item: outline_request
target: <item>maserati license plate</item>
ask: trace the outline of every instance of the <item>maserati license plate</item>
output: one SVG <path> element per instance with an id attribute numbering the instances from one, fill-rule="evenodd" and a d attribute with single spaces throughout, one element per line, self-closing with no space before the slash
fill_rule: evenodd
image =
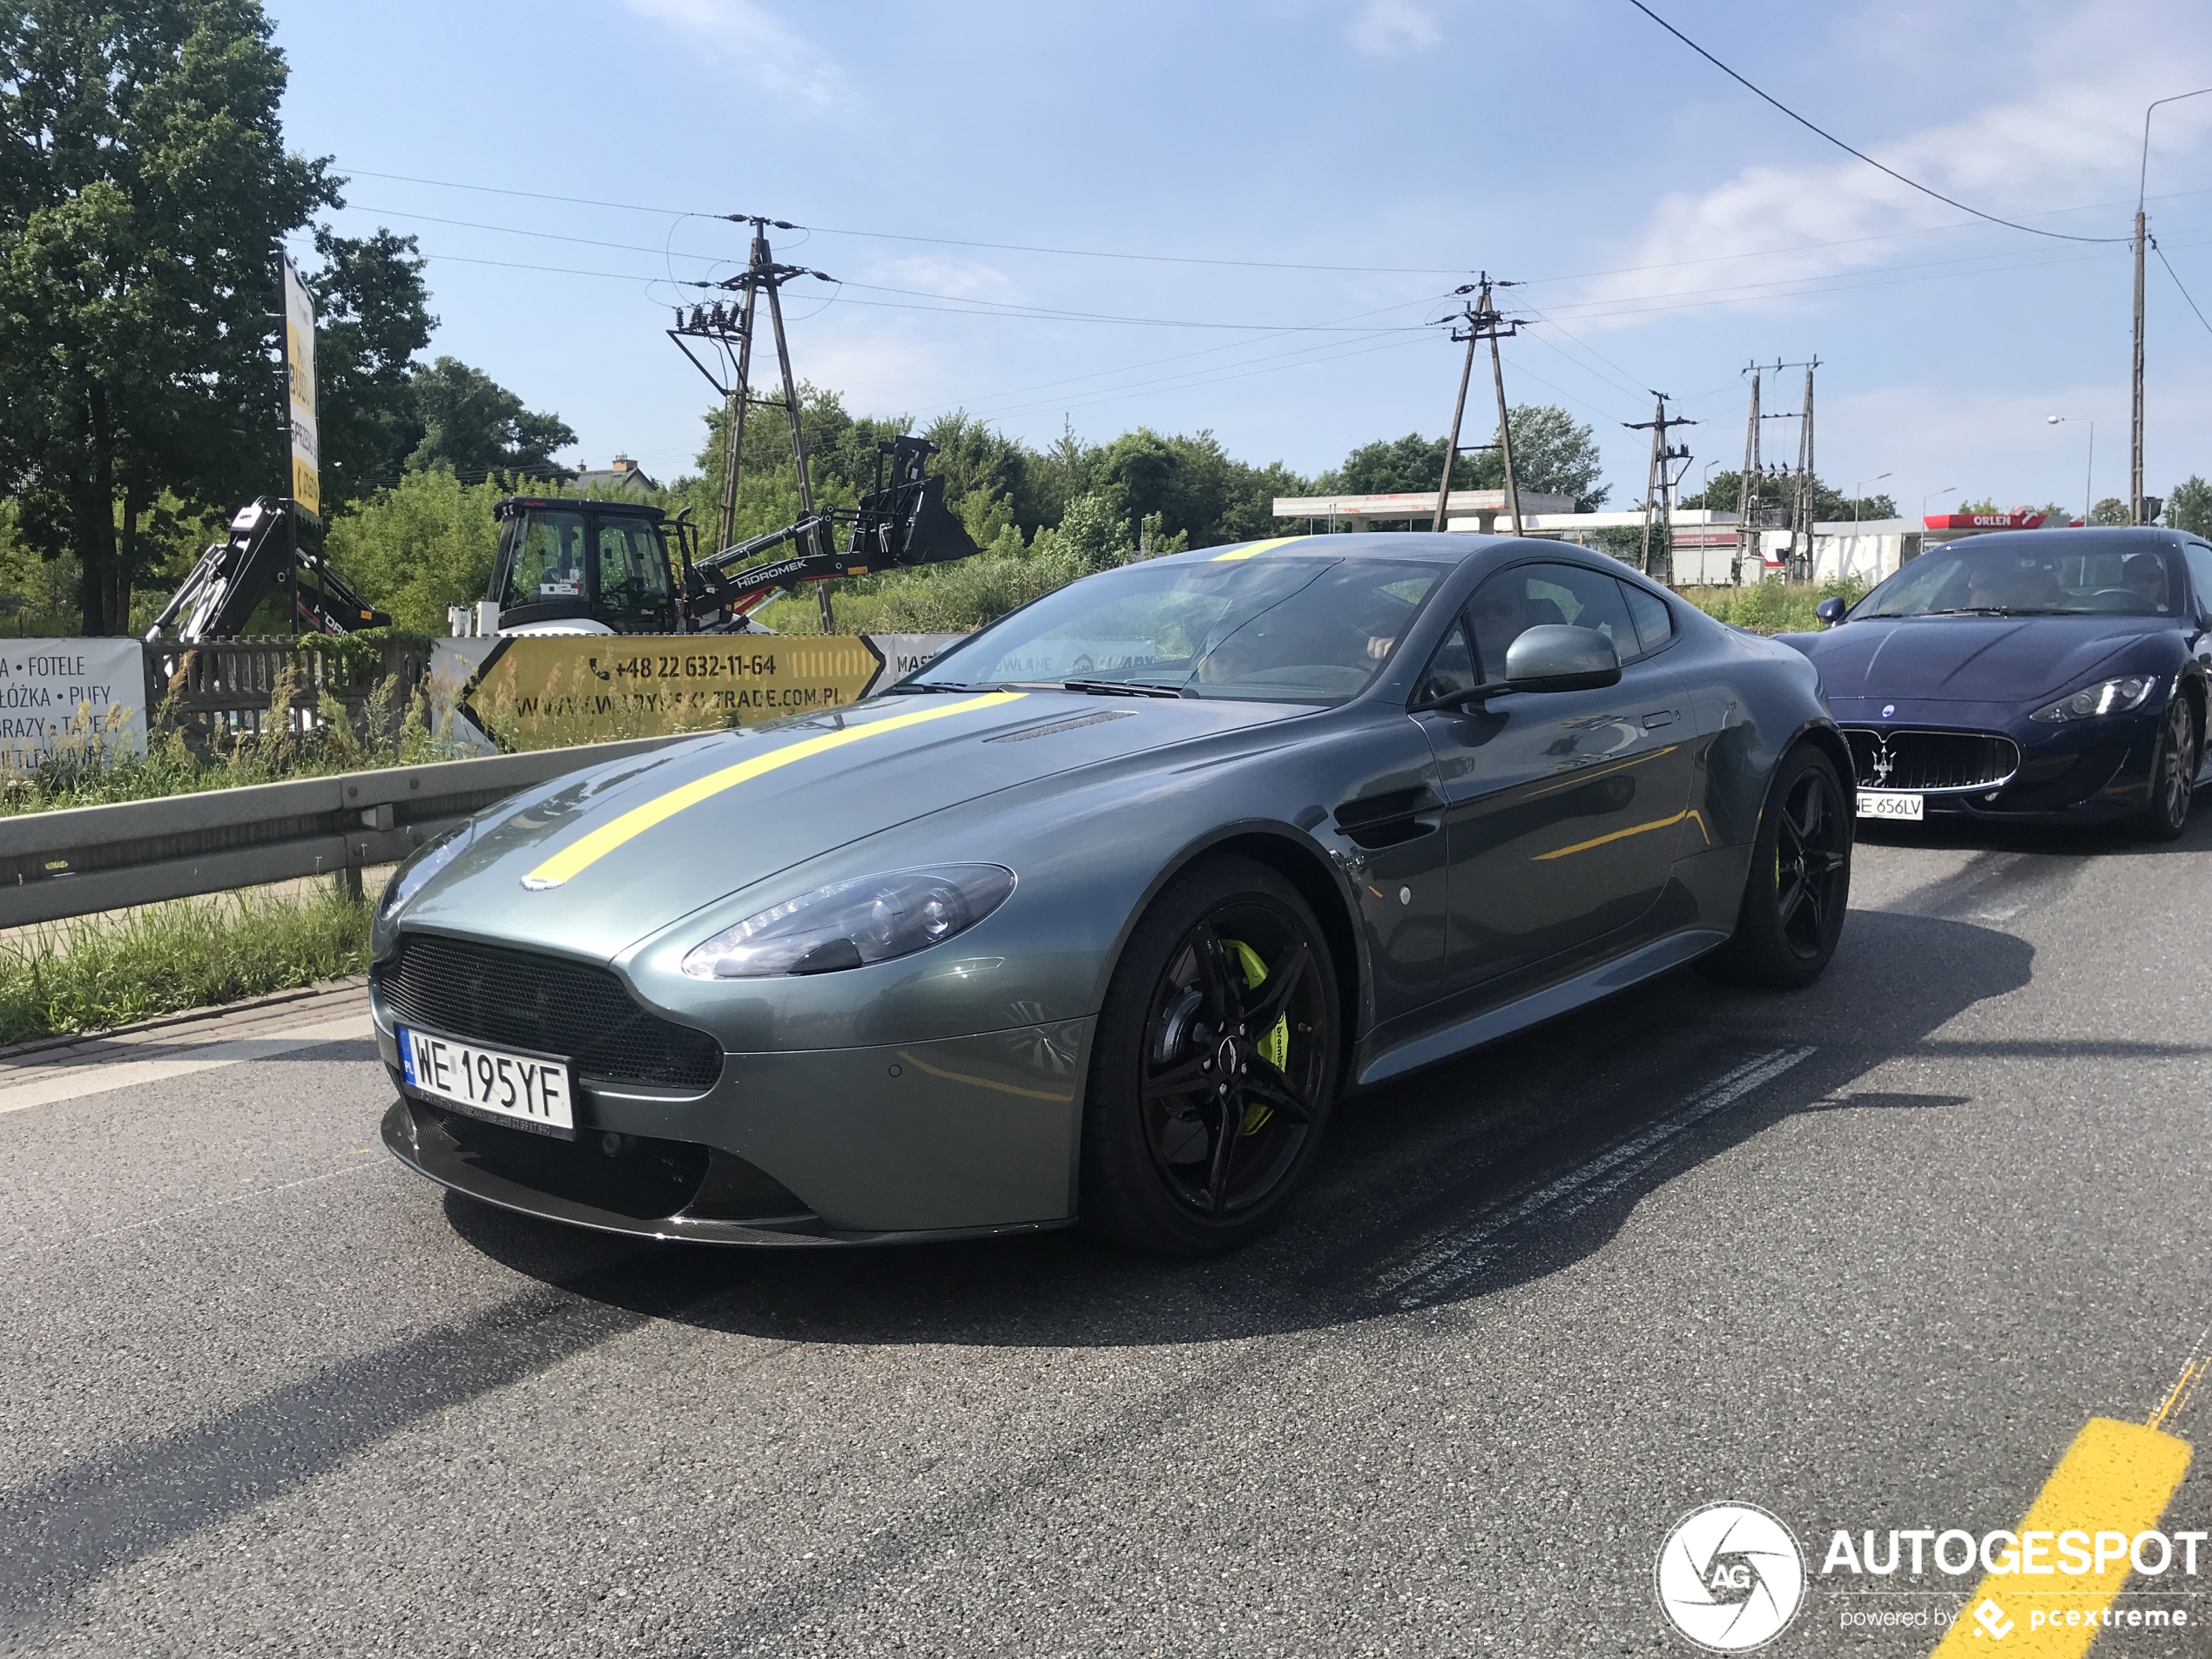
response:
<path id="1" fill-rule="evenodd" d="M 396 1032 L 403 1076 L 409 1086 L 428 1096 L 466 1108 L 475 1114 L 511 1120 L 571 1138 L 575 1133 L 569 1071 L 565 1061 L 519 1055 L 401 1026 Z"/>
<path id="2" fill-rule="evenodd" d="M 1922 822 L 1924 816 L 1924 797 L 1918 792 L 1860 789 L 1857 794 L 1857 815 L 1862 818 Z"/>

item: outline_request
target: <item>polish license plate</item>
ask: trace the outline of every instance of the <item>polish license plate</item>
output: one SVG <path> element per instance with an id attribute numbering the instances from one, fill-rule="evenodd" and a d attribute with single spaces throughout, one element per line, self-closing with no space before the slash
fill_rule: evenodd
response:
<path id="1" fill-rule="evenodd" d="M 570 1072 L 565 1061 L 512 1053 L 401 1026 L 396 1033 L 403 1076 L 410 1088 L 478 1115 L 509 1120 L 568 1138 L 575 1136 Z"/>
<path id="2" fill-rule="evenodd" d="M 1857 792 L 1857 815 L 1861 818 L 1919 822 L 1924 819 L 1924 797 L 1917 792 L 1861 789 Z"/>

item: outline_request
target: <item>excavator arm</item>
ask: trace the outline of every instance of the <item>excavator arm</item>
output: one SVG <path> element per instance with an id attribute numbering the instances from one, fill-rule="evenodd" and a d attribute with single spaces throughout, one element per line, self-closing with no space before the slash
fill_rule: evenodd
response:
<path id="1" fill-rule="evenodd" d="M 779 592 L 793 590 L 801 583 L 958 560 L 981 551 L 943 502 L 944 480 L 923 472 L 924 462 L 938 447 L 922 438 L 902 436 L 880 444 L 874 487 L 854 508 L 812 514 L 790 525 L 735 545 L 685 568 L 683 586 L 685 614 L 705 632 L 743 628 L 752 611 Z M 753 562 L 790 543 L 804 550 L 791 557 L 759 563 Z M 827 547 L 840 523 L 849 527 L 848 544 L 841 552 Z M 886 459 L 891 462 L 889 482 L 884 477 Z"/>
<path id="2" fill-rule="evenodd" d="M 317 554 L 299 546 L 290 502 L 262 497 L 239 510 L 233 520 L 227 541 L 209 545 L 144 638 L 158 642 L 173 624 L 180 644 L 239 636 L 263 599 L 274 591 L 287 600 L 299 621 L 311 631 L 336 635 L 389 624 L 390 617 L 370 605 Z"/>

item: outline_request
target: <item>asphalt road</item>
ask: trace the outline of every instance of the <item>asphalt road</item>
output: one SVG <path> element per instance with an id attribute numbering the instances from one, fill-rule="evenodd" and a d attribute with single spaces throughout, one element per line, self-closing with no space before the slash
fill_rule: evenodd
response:
<path id="1" fill-rule="evenodd" d="M 6 1069 L 0 1077 L 0 1252 L 8 1303 L 0 1365 L 0 1648 L 61 1654 L 1399 1654 L 1688 1652 L 1656 1604 L 1654 1560 L 1676 1520 L 1708 1501 L 1747 1501 L 1781 1516 L 1808 1553 L 1804 1606 L 1769 1653 L 1925 1653 L 1939 1629 L 1848 1623 L 1871 1608 L 1955 1614 L 1972 1581 L 1819 1575 L 1832 1530 L 2013 1527 L 2089 1418 L 2141 1420 L 2166 1397 L 2210 1321 L 2212 799 L 2181 846 L 1898 830 L 1860 847 L 1851 921 L 1828 979 L 1796 996 L 1717 991 L 1688 972 L 1345 1108 L 1292 1224 L 1232 1259 L 1184 1266 L 1122 1258 L 1070 1234 L 901 1251 L 772 1257 L 638 1246 L 537 1224 L 442 1195 L 376 1150 L 387 1089 L 351 991 Z M 2212 1653 L 2212 1552 L 2199 1579 L 2135 1580 L 2121 1605 L 2191 1610 L 2190 1630 L 2113 1630 L 2098 1654 Z M 2212 1528 L 2212 1471 L 2182 1481 L 2163 1525 Z M 2212 1403 L 2166 1425 L 2212 1439 Z"/>

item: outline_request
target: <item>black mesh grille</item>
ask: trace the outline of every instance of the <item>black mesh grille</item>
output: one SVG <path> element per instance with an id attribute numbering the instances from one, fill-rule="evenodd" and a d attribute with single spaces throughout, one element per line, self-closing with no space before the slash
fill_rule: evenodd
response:
<path id="1" fill-rule="evenodd" d="M 638 1007 L 613 971 L 536 953 L 428 934 L 403 934 L 395 956 L 373 971 L 377 991 L 396 1020 L 487 1043 L 570 1057 L 581 1076 L 609 1081 L 705 1089 L 721 1074 L 720 1046 L 707 1034 L 668 1022 Z"/>
<path id="2" fill-rule="evenodd" d="M 2020 763 L 2020 749 L 2010 738 L 1986 733 L 1846 729 L 1844 734 L 1850 744 L 1858 787 L 1908 791 L 1970 789 L 1996 785 L 2013 774 Z"/>

